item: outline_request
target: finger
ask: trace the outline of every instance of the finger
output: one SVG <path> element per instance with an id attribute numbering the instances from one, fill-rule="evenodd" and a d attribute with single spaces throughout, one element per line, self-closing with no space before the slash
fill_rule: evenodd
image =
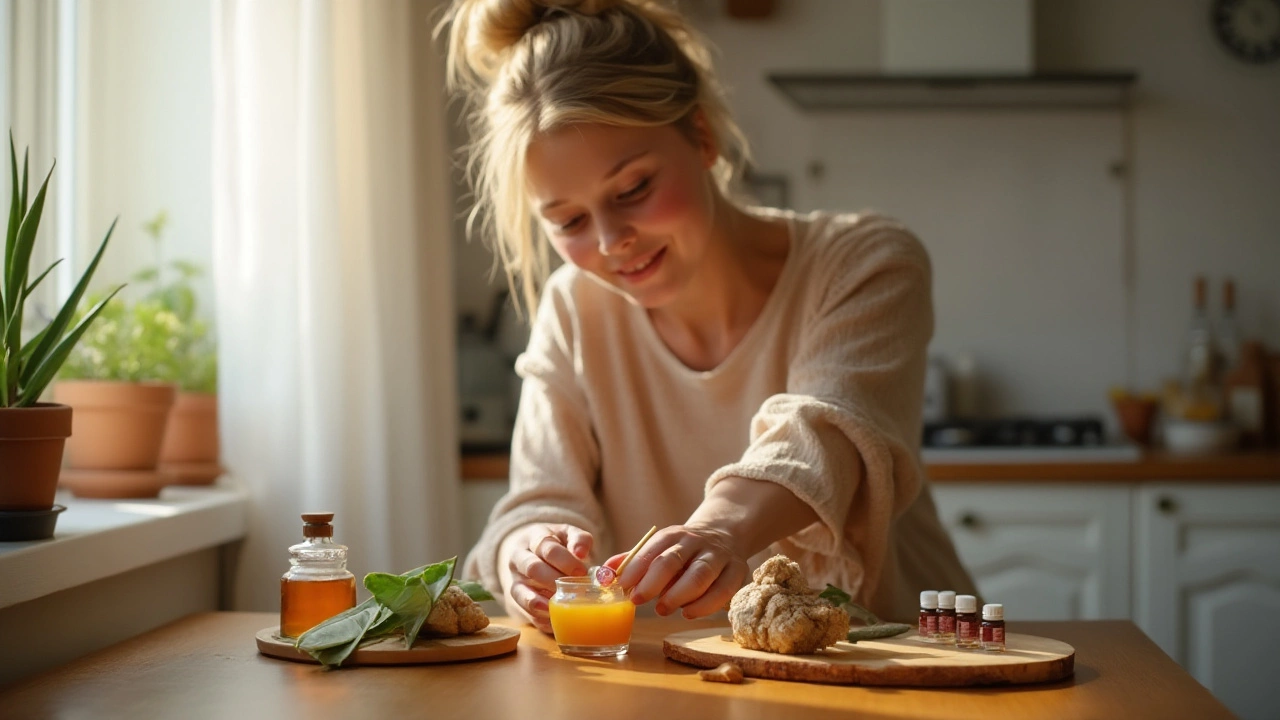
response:
<path id="1" fill-rule="evenodd" d="M 651 564 L 663 553 L 678 542 L 680 535 L 676 532 L 668 532 L 669 528 L 659 532 L 651 538 L 632 559 L 618 579 L 624 589 L 632 589 L 647 575 Z"/>
<path id="2" fill-rule="evenodd" d="M 723 572 L 731 559 L 723 554 L 705 550 L 696 555 L 683 569 L 673 584 L 659 597 L 655 608 L 659 615 L 665 615 L 702 597 Z"/>
<path id="3" fill-rule="evenodd" d="M 524 583 L 517 582 L 512 585 L 510 591 L 512 598 L 516 603 L 530 618 L 534 623 L 543 622 L 549 624 L 549 610 L 548 599 L 536 589 Z"/>
<path id="4" fill-rule="evenodd" d="M 535 552 L 543 561 L 558 573 L 556 577 L 571 576 L 581 576 L 586 574 L 587 568 L 584 562 L 569 551 L 559 538 L 545 537 L 538 545 Z M 554 588 L 554 578 L 551 586 Z"/>
<path id="5" fill-rule="evenodd" d="M 603 564 L 616 570 L 626 556 L 625 552 L 613 556 L 606 560 Z"/>
<path id="6" fill-rule="evenodd" d="M 588 532 L 572 526 L 565 526 L 566 540 L 565 544 L 574 557 L 580 560 L 584 560 L 588 557 L 593 546 L 593 536 Z"/>
<path id="7" fill-rule="evenodd" d="M 527 582 L 546 592 L 547 596 L 555 591 L 555 581 L 562 576 L 560 572 L 543 561 L 541 557 L 527 550 L 518 550 L 512 554 L 509 565 L 514 575 L 522 578 Z"/>
<path id="8" fill-rule="evenodd" d="M 728 565 L 700 598 L 683 606 L 682 614 L 687 619 L 694 619 L 713 614 L 725 608 L 738 590 L 743 586 L 746 578 L 746 563 L 735 563 Z"/>
<path id="9" fill-rule="evenodd" d="M 631 598 L 634 604 L 641 605 L 653 598 L 660 596 L 682 572 L 688 559 L 691 559 L 692 553 L 678 545 L 674 545 L 656 556 L 650 563 L 644 575 L 631 591 Z"/>

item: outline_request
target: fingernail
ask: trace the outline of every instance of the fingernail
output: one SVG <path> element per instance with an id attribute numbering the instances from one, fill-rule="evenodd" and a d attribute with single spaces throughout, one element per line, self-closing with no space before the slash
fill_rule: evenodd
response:
<path id="1" fill-rule="evenodd" d="M 642 605 L 648 600 L 641 595 L 633 594 L 630 599 L 636 606 Z"/>
<path id="2" fill-rule="evenodd" d="M 668 615 L 668 611 L 664 605 L 658 604 L 660 605 L 655 606 L 655 611 L 659 616 L 664 617 Z"/>

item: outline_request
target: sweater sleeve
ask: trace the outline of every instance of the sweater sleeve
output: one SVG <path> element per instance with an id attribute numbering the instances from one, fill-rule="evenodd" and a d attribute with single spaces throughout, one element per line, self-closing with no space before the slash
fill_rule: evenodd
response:
<path id="1" fill-rule="evenodd" d="M 494 506 L 482 535 L 464 563 L 464 575 L 475 579 L 496 595 L 504 591 L 498 566 L 500 545 L 511 532 L 533 523 L 565 523 L 584 529 L 598 538 L 604 523 L 602 510 L 595 493 L 600 464 L 599 448 L 593 432 L 587 400 L 577 379 L 578 367 L 575 350 L 575 319 L 565 273 L 556 273 L 547 284 L 525 352 L 517 359 L 516 369 L 523 381 L 511 452 L 509 492 Z"/>
<path id="2" fill-rule="evenodd" d="M 769 397 L 752 419 L 749 447 L 739 461 L 717 470 L 708 480 L 707 490 L 728 476 L 778 482 L 814 509 L 818 522 L 773 546 L 810 569 L 811 578 L 840 585 L 865 602 L 874 592 L 886 561 L 892 523 L 917 498 L 922 482 L 918 451 L 927 345 L 933 333 L 931 268 L 927 253 L 916 238 L 896 223 L 873 216 L 859 220 L 823 248 L 813 265 L 817 274 L 813 300 L 806 302 L 798 343 L 789 365 L 786 392 Z"/>

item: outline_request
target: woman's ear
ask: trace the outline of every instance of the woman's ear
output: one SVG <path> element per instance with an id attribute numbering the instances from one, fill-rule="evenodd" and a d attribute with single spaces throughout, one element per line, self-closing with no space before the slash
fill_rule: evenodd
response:
<path id="1" fill-rule="evenodd" d="M 699 106 L 693 113 L 692 118 L 693 136 L 697 148 L 703 160 L 705 168 L 709 169 L 714 166 L 719 156 L 718 142 L 703 109 Z"/>

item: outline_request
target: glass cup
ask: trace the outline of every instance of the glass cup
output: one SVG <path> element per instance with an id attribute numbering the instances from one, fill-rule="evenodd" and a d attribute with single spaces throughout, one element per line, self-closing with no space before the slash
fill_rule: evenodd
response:
<path id="1" fill-rule="evenodd" d="M 599 586 L 589 576 L 559 578 L 556 582 L 556 592 L 549 602 L 549 614 L 554 635 L 561 652 L 567 655 L 594 657 L 617 657 L 627 653 L 635 616 L 635 607 L 626 593 L 616 585 Z"/>

